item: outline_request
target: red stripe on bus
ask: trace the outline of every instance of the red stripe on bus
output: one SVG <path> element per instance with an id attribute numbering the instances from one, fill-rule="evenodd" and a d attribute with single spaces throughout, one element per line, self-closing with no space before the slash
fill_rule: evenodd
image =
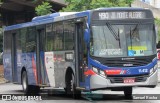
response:
<path id="1" fill-rule="evenodd" d="M 86 76 L 91 75 L 95 75 L 95 71 L 94 73 L 93 70 L 90 69 L 86 71 L 85 70 L 84 75 L 88 75 Z"/>
<path id="2" fill-rule="evenodd" d="M 44 63 L 45 67 L 44 65 L 46 71 L 46 75 L 48 80 L 47 83 L 49 81 L 48 72 L 46 66 L 46 55 L 45 53 L 44 56 L 45 60 L 44 58 Z M 46 81 L 46 78 L 45 79 Z"/>
<path id="3" fill-rule="evenodd" d="M 36 82 L 37 85 L 38 83 L 37 80 L 38 82 L 37 78 L 37 74 L 36 65 L 34 59 L 34 55 L 32 58 L 32 67 L 34 75 Z"/>
<path id="4" fill-rule="evenodd" d="M 122 70 L 120 69 L 116 70 L 105 70 L 106 74 L 109 75 L 119 75 L 120 74 Z"/>

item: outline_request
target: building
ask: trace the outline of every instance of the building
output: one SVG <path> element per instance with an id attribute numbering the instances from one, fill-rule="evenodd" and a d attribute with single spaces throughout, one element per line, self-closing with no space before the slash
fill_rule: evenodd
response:
<path id="1" fill-rule="evenodd" d="M 144 1 L 147 2 L 144 0 L 143 1 L 141 0 L 142 1 L 138 0 L 134 0 L 134 2 L 130 5 L 133 7 L 147 8 L 151 10 L 152 11 L 155 18 L 160 18 L 160 8 L 156 8 L 153 6 L 147 3 L 144 3 Z M 150 0 L 147 1 L 148 3 L 149 1 Z"/>
<path id="2" fill-rule="evenodd" d="M 154 6 L 156 8 L 160 8 L 160 0 L 150 0 L 150 5 Z"/>
<path id="3" fill-rule="evenodd" d="M 4 1 L 1 7 L 0 8 L 1 17 L 0 18 L 0 24 L 1 26 L 4 25 L 6 26 L 20 23 L 31 21 L 32 18 L 36 16 L 35 13 L 35 7 L 39 4 L 41 3 L 39 2 L 34 3 L 33 0 L 2 0 Z M 54 13 L 55 12 L 56 12 L 60 10 L 64 7 L 66 6 L 65 1 L 63 0 L 51 0 L 50 2 L 53 8 L 52 8 Z M 44 0 L 40 0 L 42 1 Z"/>
<path id="4" fill-rule="evenodd" d="M 156 8 L 160 8 L 160 0 L 139 0 L 146 3 Z"/>
<path id="5" fill-rule="evenodd" d="M 150 0 L 139 0 L 148 4 L 150 4 Z"/>

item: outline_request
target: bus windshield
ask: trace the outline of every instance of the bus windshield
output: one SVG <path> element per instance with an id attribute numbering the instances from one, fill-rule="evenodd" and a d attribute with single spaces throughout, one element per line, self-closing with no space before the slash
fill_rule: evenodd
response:
<path id="1" fill-rule="evenodd" d="M 143 56 L 147 56 L 155 54 L 155 32 L 153 26 L 155 25 L 151 24 L 113 24 L 105 23 L 107 24 L 99 25 L 92 25 L 92 33 L 90 47 L 90 53 L 92 56 L 103 57 L 118 57 Z"/>

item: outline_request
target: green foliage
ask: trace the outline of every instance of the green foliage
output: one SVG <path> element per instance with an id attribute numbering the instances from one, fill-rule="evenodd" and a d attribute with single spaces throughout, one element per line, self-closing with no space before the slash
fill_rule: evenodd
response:
<path id="1" fill-rule="evenodd" d="M 35 9 L 36 13 L 38 16 L 50 14 L 52 13 L 51 10 L 52 12 L 52 7 L 49 2 L 45 2 L 47 1 L 43 2 L 42 3 L 42 4 L 37 6 Z"/>
<path id="2" fill-rule="evenodd" d="M 124 6 L 122 7 L 130 6 L 130 4 L 134 1 L 132 0 L 66 0 L 64 1 L 68 3 L 67 7 L 64 8 L 60 11 L 80 11 L 92 9 L 104 7 L 113 7 Z"/>
<path id="3" fill-rule="evenodd" d="M 0 7 L 3 3 L 3 0 L 0 0 Z"/>
<path id="4" fill-rule="evenodd" d="M 0 0 L 0 7 L 3 3 L 2 0 Z M 1 13 L 0 15 L 1 17 Z"/>
<path id="5" fill-rule="evenodd" d="M 156 18 L 155 21 L 156 27 L 157 25 L 158 33 L 158 41 L 160 41 L 160 19 Z"/>
<path id="6" fill-rule="evenodd" d="M 160 19 L 156 18 L 155 17 L 155 21 L 156 25 L 160 25 Z"/>

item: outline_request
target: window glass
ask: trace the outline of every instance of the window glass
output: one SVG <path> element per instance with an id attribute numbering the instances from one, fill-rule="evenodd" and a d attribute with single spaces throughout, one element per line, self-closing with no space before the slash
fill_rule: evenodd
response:
<path id="1" fill-rule="evenodd" d="M 47 38 L 46 43 L 47 41 L 46 46 L 47 51 L 52 51 L 53 49 L 53 35 L 54 35 L 52 31 L 52 24 L 47 24 L 46 27 L 46 32 Z"/>
<path id="2" fill-rule="evenodd" d="M 154 38 L 155 34 L 154 33 L 153 24 L 124 24 L 120 25 L 112 24 L 108 24 L 104 25 L 93 25 L 92 28 L 92 34 L 93 34 L 91 38 L 91 48 L 90 46 L 91 55 L 99 57 L 113 57 L 138 56 L 147 56 L 155 54 L 155 48 L 154 44 L 155 42 Z"/>
<path id="3" fill-rule="evenodd" d="M 11 32 L 9 31 L 5 31 L 4 40 L 4 51 L 7 52 L 10 50 L 11 46 Z"/>
<path id="4" fill-rule="evenodd" d="M 28 27 L 27 37 L 26 50 L 28 52 L 35 52 L 36 50 L 36 32 L 35 27 L 30 27 L 29 29 Z"/>
<path id="5" fill-rule="evenodd" d="M 68 21 L 64 22 L 64 46 L 65 50 L 73 50 L 74 48 L 74 25 L 71 21 Z"/>
<path id="6" fill-rule="evenodd" d="M 59 23 L 55 23 L 55 26 L 53 23 L 53 35 L 54 33 L 53 37 L 54 41 L 53 42 L 54 46 L 53 50 L 63 50 L 63 26 L 62 22 L 57 22 Z"/>
<path id="7" fill-rule="evenodd" d="M 22 53 L 23 52 L 27 51 L 25 50 L 26 48 L 26 40 L 27 28 L 22 28 L 21 30 L 20 28 L 19 41 L 22 49 Z"/>
<path id="8" fill-rule="evenodd" d="M 63 37 L 64 39 L 63 32 L 63 23 L 62 22 L 59 22 L 55 23 L 53 25 L 49 24 L 46 25 L 46 29 L 47 39 L 47 44 L 46 42 L 47 46 L 47 51 L 59 50 L 63 50 L 63 40 L 64 42 Z M 52 30 L 49 29 L 53 28 L 52 29 Z"/>

